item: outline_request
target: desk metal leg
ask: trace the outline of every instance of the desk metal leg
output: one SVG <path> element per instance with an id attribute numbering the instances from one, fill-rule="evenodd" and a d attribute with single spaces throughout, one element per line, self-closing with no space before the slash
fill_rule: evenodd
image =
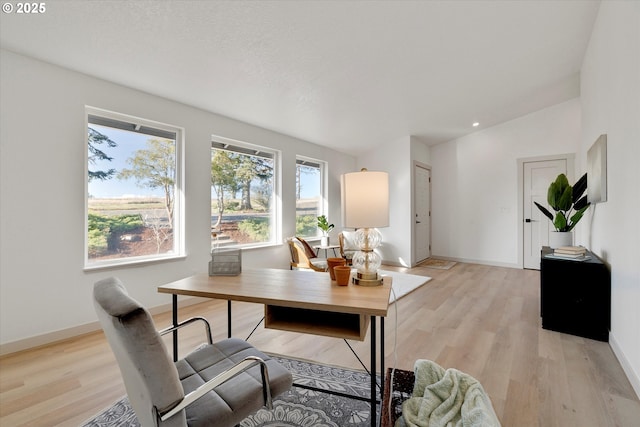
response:
<path id="1" fill-rule="evenodd" d="M 172 294 L 172 322 L 174 327 L 178 327 L 178 297 L 176 294 Z M 178 359 L 178 330 L 176 329 L 172 332 L 173 346 L 173 357 L 175 363 Z"/>
<path id="2" fill-rule="evenodd" d="M 376 376 L 376 316 L 371 316 L 371 373 L 371 385 L 370 396 L 371 414 L 370 412 L 371 426 L 376 427 L 377 423 L 376 408 L 377 403 Z"/>
<path id="3" fill-rule="evenodd" d="M 380 319 L 380 363 L 381 381 L 380 390 L 381 412 L 382 410 L 382 403 L 384 391 L 385 374 L 385 351 L 384 346 L 385 338 L 384 317 L 381 316 Z"/>
<path id="4" fill-rule="evenodd" d="M 231 304 L 231 300 L 229 300 L 227 301 L 228 321 L 228 338 L 231 338 L 232 336 L 232 321 Z"/>

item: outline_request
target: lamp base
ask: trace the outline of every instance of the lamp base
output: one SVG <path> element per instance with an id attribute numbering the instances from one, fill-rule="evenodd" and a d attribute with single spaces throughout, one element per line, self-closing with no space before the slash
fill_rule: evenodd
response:
<path id="1" fill-rule="evenodd" d="M 361 273 L 357 273 L 352 279 L 353 284 L 361 286 L 379 286 L 383 284 L 383 277 L 376 272 L 371 274 Z"/>

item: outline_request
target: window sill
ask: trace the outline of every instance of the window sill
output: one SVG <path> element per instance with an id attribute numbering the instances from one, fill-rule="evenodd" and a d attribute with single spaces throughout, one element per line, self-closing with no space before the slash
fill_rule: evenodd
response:
<path id="1" fill-rule="evenodd" d="M 123 268 L 140 266 L 148 264 L 168 262 L 186 259 L 186 255 L 183 254 L 177 255 L 170 254 L 170 255 L 160 257 L 156 256 L 152 257 L 138 257 L 129 259 L 111 260 L 86 264 L 82 270 L 86 272 L 119 268 Z"/>

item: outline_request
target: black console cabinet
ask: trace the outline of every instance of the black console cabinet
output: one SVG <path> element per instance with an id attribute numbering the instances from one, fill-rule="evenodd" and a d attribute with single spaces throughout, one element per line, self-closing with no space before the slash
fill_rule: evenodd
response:
<path id="1" fill-rule="evenodd" d="M 610 328 L 611 296 L 610 273 L 605 264 L 596 256 L 589 252 L 591 259 L 584 261 L 567 260 L 544 257 L 553 253 L 552 249 L 546 247 L 541 250 L 541 306 L 542 328 L 607 342 Z"/>

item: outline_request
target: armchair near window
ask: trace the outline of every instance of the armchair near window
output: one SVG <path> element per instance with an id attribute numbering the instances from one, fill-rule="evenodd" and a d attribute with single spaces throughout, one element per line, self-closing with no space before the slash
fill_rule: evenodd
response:
<path id="1" fill-rule="evenodd" d="M 297 237 L 293 237 L 287 239 L 291 257 L 290 266 L 291 269 L 298 268 L 302 268 L 309 269 L 320 272 L 324 272 L 328 271 L 328 267 L 326 259 L 318 258 L 308 243 L 304 239 Z"/>
<path id="2" fill-rule="evenodd" d="M 360 250 L 355 241 L 355 231 L 343 231 L 338 236 L 340 248 L 340 252 L 341 256 L 345 259 L 348 265 L 351 265 L 353 256 L 356 252 Z"/>
<path id="3" fill-rule="evenodd" d="M 93 301 L 102 327 L 118 362 L 131 405 L 142 426 L 233 426 L 263 406 L 271 407 L 271 398 L 289 389 L 292 383 L 292 374 L 278 363 L 246 342 L 238 339 L 226 339 L 213 344 L 208 323 L 205 318 L 193 318 L 157 333 L 151 314 L 129 295 L 122 284 L 117 278 L 108 278 L 94 284 Z M 201 320 L 206 324 L 207 342 L 174 364 L 160 335 Z"/>

